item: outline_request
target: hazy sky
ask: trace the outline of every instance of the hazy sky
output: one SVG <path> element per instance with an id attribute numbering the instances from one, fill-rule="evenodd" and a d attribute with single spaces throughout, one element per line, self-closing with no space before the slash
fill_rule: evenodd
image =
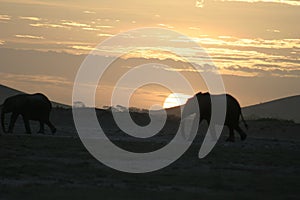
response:
<path id="1" fill-rule="evenodd" d="M 215 65 L 223 76 L 226 90 L 238 98 L 243 106 L 286 96 L 300 94 L 300 1 L 296 0 L 192 0 L 182 1 L 178 0 L 166 1 L 157 0 L 147 1 L 124 0 L 118 1 L 100 0 L 74 1 L 66 0 L 62 1 L 52 0 L 0 0 L 0 77 L 1 83 L 28 92 L 40 91 L 46 93 L 53 100 L 65 103 L 71 104 L 71 98 L 72 82 L 78 69 L 86 54 L 98 44 L 105 39 L 121 32 L 143 27 L 160 27 L 177 31 L 190 37 L 207 51 L 211 57 Z M 147 107 L 152 103 L 162 104 L 165 97 L 169 95 L 167 90 L 152 85 L 137 92 L 133 106 Z M 128 62 L 135 63 L 142 57 L 149 59 L 165 59 L 169 56 L 150 51 L 132 55 Z M 177 60 L 171 64 L 187 76 L 195 77 L 195 72 L 187 71 L 183 63 Z M 99 106 L 109 103 L 105 89 L 99 89 Z M 119 66 L 115 67 L 114 73 L 121 73 L 125 63 L 126 59 L 122 59 Z M 195 83 L 195 89 L 199 91 L 205 91 L 206 87 L 201 83 Z M 103 88 L 110 88 L 113 84 L 108 75 Z M 192 58 L 194 52 L 187 52 Z"/>

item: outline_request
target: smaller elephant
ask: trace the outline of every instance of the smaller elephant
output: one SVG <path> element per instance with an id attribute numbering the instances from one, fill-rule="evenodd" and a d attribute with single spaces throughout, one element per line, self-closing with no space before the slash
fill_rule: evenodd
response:
<path id="1" fill-rule="evenodd" d="M 226 141 L 234 142 L 235 138 L 234 137 L 234 129 L 238 132 L 241 138 L 241 140 L 245 140 L 247 136 L 245 132 L 241 129 L 239 125 L 239 121 L 240 117 L 244 123 L 245 127 L 248 128 L 248 126 L 245 121 L 242 114 L 240 105 L 238 101 L 232 96 L 228 94 L 212 95 L 208 93 L 202 93 L 200 92 L 188 100 L 184 107 L 183 112 L 183 118 L 185 118 L 192 114 L 196 114 L 199 119 L 199 123 L 205 120 L 210 124 L 211 117 L 212 113 L 212 107 L 211 98 L 217 101 L 222 101 L 224 98 L 226 101 L 226 111 L 224 125 L 228 126 L 230 132 L 228 137 Z"/>
<path id="2" fill-rule="evenodd" d="M 6 133 L 5 124 L 4 125 L 5 119 L 5 113 L 12 113 L 8 129 L 8 134 L 13 132 L 14 125 L 19 115 L 22 115 L 24 121 L 26 132 L 31 135 L 30 123 L 29 125 L 29 120 L 34 120 L 40 122 L 40 126 L 39 133 L 44 133 L 44 124 L 47 124 L 51 130 L 53 134 L 56 132 L 56 128 L 54 126 L 49 120 L 49 116 L 52 109 L 52 105 L 48 98 L 44 95 L 40 93 L 34 94 L 20 94 L 7 98 L 4 102 L 2 106 L 1 119 L 2 128 L 4 133 Z"/>

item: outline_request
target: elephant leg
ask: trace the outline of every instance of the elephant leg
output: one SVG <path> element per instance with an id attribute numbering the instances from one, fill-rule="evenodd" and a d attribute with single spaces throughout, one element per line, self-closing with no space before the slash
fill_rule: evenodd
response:
<path id="1" fill-rule="evenodd" d="M 238 126 L 234 129 L 236 129 L 240 135 L 242 141 L 243 141 L 247 138 L 247 134 Z"/>
<path id="2" fill-rule="evenodd" d="M 180 125 L 180 130 L 179 130 L 181 134 L 183 139 L 187 141 L 192 141 L 197 133 L 198 127 L 197 129 L 197 125 L 199 126 L 200 122 L 198 122 L 198 125 L 197 122 L 197 120 L 196 120 L 198 116 L 197 115 L 192 119 L 182 119 L 181 126 Z M 189 132 L 186 132 L 187 123 L 188 125 L 189 123 L 189 129 L 188 127 Z M 192 121 L 187 121 L 187 120 L 191 120 Z M 191 122 L 193 123 L 190 123 Z"/>
<path id="3" fill-rule="evenodd" d="M 228 142 L 234 142 L 235 141 L 234 134 L 234 128 L 230 127 L 229 128 L 229 137 L 225 140 Z"/>
<path id="4" fill-rule="evenodd" d="M 8 133 L 12 133 L 13 131 L 14 126 L 18 116 L 18 114 L 14 113 L 11 115 L 10 123 L 9 124 Z"/>
<path id="5" fill-rule="evenodd" d="M 39 121 L 40 125 L 40 128 L 38 132 L 39 133 L 43 134 L 44 132 L 44 122 L 43 121 Z"/>
<path id="6" fill-rule="evenodd" d="M 217 141 L 217 139 L 218 139 L 216 134 L 215 125 L 211 126 L 210 130 L 209 128 L 210 134 L 212 141 Z"/>
<path id="7" fill-rule="evenodd" d="M 215 125 L 216 124 L 211 124 L 210 118 L 208 119 L 206 119 L 208 126 L 209 129 L 208 130 L 210 133 L 211 139 L 212 141 L 216 141 L 218 139 L 216 134 Z"/>
<path id="8" fill-rule="evenodd" d="M 30 124 L 29 123 L 29 119 L 25 116 L 23 116 L 23 119 L 26 131 L 27 134 L 31 134 Z"/>
<path id="9" fill-rule="evenodd" d="M 52 124 L 49 120 L 45 122 L 51 130 L 52 134 L 54 134 L 57 130 L 53 124 Z"/>

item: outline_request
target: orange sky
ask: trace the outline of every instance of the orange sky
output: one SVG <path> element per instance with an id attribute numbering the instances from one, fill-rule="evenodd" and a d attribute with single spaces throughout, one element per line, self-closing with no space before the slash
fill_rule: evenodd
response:
<path id="1" fill-rule="evenodd" d="M 0 0 L 0 73 L 1 83 L 13 87 L 30 92 L 40 91 L 46 93 L 52 99 L 60 102 L 72 104 L 71 95 L 72 85 L 76 72 L 87 53 L 102 41 L 121 32 L 143 27 L 159 27 L 177 31 L 190 37 L 207 51 L 215 65 L 223 76 L 226 90 L 237 97 L 244 106 L 286 96 L 300 94 L 299 78 L 300 74 L 300 26 L 298 25 L 300 17 L 300 1 L 292 0 L 283 1 L 275 0 L 237 0 L 159 1 L 143 1 L 125 0 L 119 1 L 97 0 L 80 1 L 34 0 Z M 156 89 L 141 90 L 132 106 L 147 107 L 152 103 L 163 103 L 164 98 L 170 94 L 162 88 L 153 87 Z M 162 54 L 155 51 L 138 51 L 128 57 L 155 59 L 174 59 L 178 62 L 172 65 L 180 70 L 181 63 L 169 54 Z M 183 74 L 190 76 L 197 91 L 207 91 L 204 83 L 197 83 L 194 73 L 183 70 Z M 99 94 L 99 106 L 110 104 L 107 97 Z M 193 51 L 183 48 L 184 53 L 191 57 L 197 58 Z M 111 88 L 110 81 L 108 77 L 104 88 Z M 126 47 L 118 47 L 118 51 L 126 51 Z M 112 51 L 106 51 L 104 55 L 111 56 Z M 170 44 L 162 42 L 161 46 Z"/>

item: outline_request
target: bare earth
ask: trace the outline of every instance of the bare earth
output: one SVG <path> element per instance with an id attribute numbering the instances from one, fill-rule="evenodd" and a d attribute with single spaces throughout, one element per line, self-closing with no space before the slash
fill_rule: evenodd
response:
<path id="1" fill-rule="evenodd" d="M 196 140 L 185 155 L 169 166 L 159 171 L 143 174 L 129 174 L 116 171 L 107 167 L 92 157 L 84 147 L 78 137 L 73 124 L 70 110 L 58 109 L 53 111 L 52 120 L 59 130 L 55 136 L 50 135 L 49 129 L 45 135 L 35 134 L 38 129 L 37 123 L 32 122 L 33 135 L 24 134 L 24 129 L 21 118 L 17 122 L 14 134 L 1 134 L 0 139 L 0 199 L 44 199 L 101 199 L 229 199 L 299 199 L 300 193 L 300 142 L 300 125 L 289 121 L 269 120 L 262 120 L 248 121 L 250 128 L 247 132 L 249 137 L 242 143 L 236 135 L 236 143 L 224 143 L 229 131 L 225 129 L 218 143 L 211 153 L 205 158 L 200 160 L 197 156 L 201 143 L 201 136 Z M 121 135 L 108 118 L 103 121 L 107 133 L 118 145 L 131 148 L 138 152 L 158 148 L 164 145 L 166 141 L 175 131 L 172 122 L 162 134 L 156 138 L 139 142 L 129 139 Z M 198 132 L 205 131 L 205 124 L 203 124 Z"/>

